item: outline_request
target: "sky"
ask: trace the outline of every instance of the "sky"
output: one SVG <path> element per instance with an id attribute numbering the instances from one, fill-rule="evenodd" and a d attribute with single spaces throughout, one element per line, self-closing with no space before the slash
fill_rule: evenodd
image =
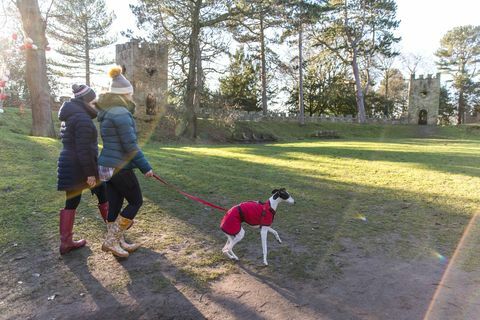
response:
<path id="1" fill-rule="evenodd" d="M 438 49 L 441 37 L 449 30 L 454 27 L 469 24 L 476 25 L 480 24 L 480 1 L 472 0 L 457 0 L 453 1 L 439 0 L 397 0 L 397 17 L 401 22 L 396 34 L 402 38 L 401 42 L 398 44 L 398 48 L 401 53 L 410 53 L 419 54 L 425 57 L 425 65 L 419 67 L 419 73 L 436 73 L 434 52 Z M 107 9 L 114 11 L 117 17 L 114 23 L 112 32 L 119 32 L 128 29 L 136 29 L 136 25 L 135 18 L 129 8 L 129 4 L 137 2 L 134 0 L 106 0 Z M 126 42 L 125 38 L 119 36 L 119 43 Z M 113 56 L 115 51 L 113 45 L 109 50 Z M 98 85 L 105 86 L 100 79 Z"/>
<path id="2" fill-rule="evenodd" d="M 439 0 L 397 0 L 397 18 L 401 21 L 397 33 L 402 39 L 399 44 L 400 51 L 403 53 L 410 53 L 420 54 L 428 59 L 430 65 L 427 69 L 434 69 L 434 57 L 433 53 L 439 48 L 440 40 L 444 34 L 455 27 L 469 24 L 476 25 L 480 25 L 480 1 L 472 0 L 457 0 L 453 1 Z M 434 70 L 426 70 L 432 72 Z"/>
<path id="3" fill-rule="evenodd" d="M 436 73 L 434 52 L 438 49 L 441 37 L 448 31 L 454 27 L 469 24 L 476 25 L 480 24 L 480 1 L 472 0 L 457 0 L 453 1 L 439 0 L 397 0 L 397 17 L 401 22 L 396 34 L 402 38 L 398 46 L 399 51 L 406 54 L 411 53 L 423 56 L 425 61 L 424 65 L 419 67 L 419 73 Z M 137 1 L 121 0 L 106 0 L 108 8 L 112 10 L 116 13 L 117 17 L 113 27 L 115 31 L 120 31 L 129 28 L 135 29 L 135 17 L 130 13 L 129 6 L 130 3 L 134 3 Z M 120 37 L 119 42 L 125 41 L 125 39 Z M 398 67 L 401 67 L 398 61 Z"/>

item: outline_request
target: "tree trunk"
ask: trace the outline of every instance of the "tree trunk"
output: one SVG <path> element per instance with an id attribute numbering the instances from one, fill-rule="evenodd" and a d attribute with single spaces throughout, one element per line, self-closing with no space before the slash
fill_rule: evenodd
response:
<path id="1" fill-rule="evenodd" d="M 299 112 L 300 110 L 299 119 L 300 125 L 304 125 L 305 123 L 304 101 L 303 82 L 303 25 L 300 21 L 299 38 Z"/>
<path id="2" fill-rule="evenodd" d="M 89 36 L 87 23 L 85 21 L 85 27 L 84 25 L 85 31 L 85 56 L 86 56 L 85 67 L 86 72 L 85 77 L 86 85 L 89 86 L 90 86 L 90 49 Z"/>
<path id="3" fill-rule="evenodd" d="M 21 16 L 23 29 L 26 37 L 31 38 L 36 46 L 38 46 L 38 50 L 30 49 L 26 49 L 26 81 L 31 96 L 32 106 L 32 125 L 31 134 L 34 136 L 55 137 L 55 133 L 53 125 L 50 90 L 48 83 L 45 49 L 47 42 L 45 34 L 46 26 L 41 14 L 37 0 L 17 0 L 16 4 Z"/>
<path id="4" fill-rule="evenodd" d="M 197 51 L 196 62 L 196 78 L 194 96 L 193 104 L 194 108 L 193 107 L 195 118 L 193 119 L 192 130 L 194 134 L 193 138 L 197 137 L 197 122 L 196 113 L 199 109 L 201 104 L 201 100 L 203 92 L 203 76 L 202 59 L 200 45 L 199 41 L 197 41 L 197 48 L 196 53 Z"/>
<path id="5" fill-rule="evenodd" d="M 389 70 L 387 69 L 385 76 L 385 103 L 384 114 L 385 116 L 389 116 L 390 112 L 388 105 L 388 98 L 389 82 L 389 78 L 390 78 L 389 74 Z"/>
<path id="6" fill-rule="evenodd" d="M 464 123 L 465 117 L 465 106 L 464 95 L 464 91 L 463 87 L 459 89 L 458 107 L 458 111 L 457 124 L 459 125 L 463 123 Z"/>
<path id="7" fill-rule="evenodd" d="M 356 98 L 358 115 L 358 119 L 359 123 L 365 123 L 366 121 L 366 115 L 364 103 L 363 89 L 361 84 L 359 68 L 358 69 L 357 57 L 357 53 L 356 49 L 353 50 L 352 65 L 355 80 L 356 92 Z"/>
<path id="8" fill-rule="evenodd" d="M 268 110 L 267 107 L 267 90 L 266 67 L 266 55 L 264 27 L 264 22 L 263 11 L 260 15 L 260 34 L 261 56 L 261 76 L 262 98 L 262 107 L 263 115 L 266 115 Z"/>
<path id="9" fill-rule="evenodd" d="M 198 55 L 200 54 L 198 51 L 199 47 L 198 45 L 200 29 L 200 9 L 202 4 L 202 0 L 200 0 L 194 3 L 192 18 L 192 29 L 189 41 L 189 69 L 187 81 L 187 85 L 185 99 L 185 105 L 186 113 L 185 118 L 187 122 L 185 132 L 183 133 L 192 139 L 196 138 L 196 118 L 194 101 L 197 90 L 197 71 Z"/>

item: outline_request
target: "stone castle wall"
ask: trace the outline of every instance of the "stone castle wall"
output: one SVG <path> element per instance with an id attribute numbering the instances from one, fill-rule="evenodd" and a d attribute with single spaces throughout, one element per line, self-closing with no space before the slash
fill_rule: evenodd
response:
<path id="1" fill-rule="evenodd" d="M 140 106 L 148 106 L 147 99 L 150 93 L 150 104 L 154 98 L 157 110 L 166 106 L 167 101 L 168 79 L 168 49 L 166 45 L 149 43 L 134 41 L 130 42 L 116 45 L 116 63 L 123 68 L 125 76 L 132 84 L 134 88 L 134 101 Z"/>
<path id="2" fill-rule="evenodd" d="M 421 124 L 421 114 L 426 112 L 426 124 L 431 125 L 436 125 L 438 120 L 440 97 L 440 73 L 437 73 L 435 77 L 429 74 L 426 78 L 422 75 L 415 79 L 415 74 L 412 74 L 409 84 L 408 99 L 408 122 L 411 124 Z"/>
<path id="3" fill-rule="evenodd" d="M 238 121 L 270 121 L 293 122 L 299 122 L 298 114 L 283 112 L 268 112 L 266 116 L 261 112 L 251 112 L 236 110 L 208 109 L 202 108 L 196 111 L 199 118 L 208 119 L 225 118 L 230 117 Z M 305 115 L 305 123 L 329 122 L 346 123 L 358 123 L 357 117 L 353 115 L 341 115 L 337 116 L 329 115 L 319 115 L 311 116 Z M 375 124 L 408 124 L 407 118 L 400 118 L 396 119 L 385 117 L 367 117 L 366 123 Z"/>

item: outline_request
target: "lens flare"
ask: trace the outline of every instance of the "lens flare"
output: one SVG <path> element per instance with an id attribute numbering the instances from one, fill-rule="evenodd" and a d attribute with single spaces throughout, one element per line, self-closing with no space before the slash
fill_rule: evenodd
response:
<path id="1" fill-rule="evenodd" d="M 438 258 L 441 263 L 445 263 L 447 260 L 447 258 L 438 252 L 437 251 L 433 251 L 433 256 L 437 258 Z"/>
<path id="2" fill-rule="evenodd" d="M 355 215 L 355 219 L 356 219 L 366 222 L 367 220 L 367 218 L 365 217 L 366 216 L 360 213 L 358 213 Z"/>
<path id="3" fill-rule="evenodd" d="M 472 217 L 469 222 L 462 235 L 455 250 L 449 260 L 446 268 L 431 300 L 428 308 L 423 319 L 426 320 L 431 320 L 438 319 L 437 313 L 441 312 L 442 308 L 446 307 L 448 303 L 445 299 L 448 299 L 448 294 L 442 290 L 445 286 L 445 284 L 455 280 L 453 280 L 454 276 L 450 274 L 452 267 L 456 264 L 458 265 L 459 261 L 458 257 L 463 248 L 465 248 L 465 243 L 473 239 L 468 237 L 470 232 L 474 226 L 478 226 L 478 222 L 477 222 L 479 215 L 477 211 Z M 435 257 L 441 257 L 446 258 L 439 254 Z"/>

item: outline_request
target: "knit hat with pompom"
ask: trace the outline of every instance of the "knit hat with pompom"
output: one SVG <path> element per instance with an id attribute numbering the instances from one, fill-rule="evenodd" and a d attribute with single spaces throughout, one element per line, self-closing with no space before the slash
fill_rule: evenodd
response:
<path id="1" fill-rule="evenodd" d="M 74 96 L 74 98 L 81 99 L 87 104 L 96 99 L 96 95 L 95 91 L 88 86 L 83 84 L 79 85 L 78 84 L 74 84 L 72 85 L 72 89 Z"/>
<path id="2" fill-rule="evenodd" d="M 116 94 L 133 94 L 133 87 L 130 82 L 126 79 L 122 73 L 122 68 L 121 66 L 117 66 L 112 68 L 111 68 L 108 74 L 112 79 L 109 92 Z"/>

